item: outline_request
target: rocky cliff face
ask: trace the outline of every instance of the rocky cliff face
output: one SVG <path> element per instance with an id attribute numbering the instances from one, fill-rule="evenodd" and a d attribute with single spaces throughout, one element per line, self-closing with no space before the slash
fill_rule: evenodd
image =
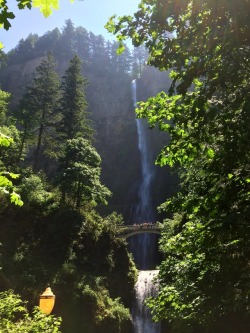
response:
<path id="1" fill-rule="evenodd" d="M 96 140 L 95 145 L 102 158 L 102 180 L 110 189 L 113 193 L 108 210 L 114 209 L 121 213 L 126 217 L 131 205 L 135 204 L 137 200 L 137 194 L 138 180 L 140 171 L 139 154 L 137 144 L 137 136 L 135 120 L 135 116 L 130 87 L 131 81 L 130 76 L 120 78 L 113 78 L 107 86 L 106 79 L 91 80 L 88 89 L 88 95 L 91 96 L 88 100 L 89 104 L 89 109 L 94 122 L 94 126 L 96 130 Z"/>
<path id="2" fill-rule="evenodd" d="M 91 112 L 94 120 L 97 133 L 97 140 L 96 145 L 98 150 L 102 157 L 103 163 L 103 182 L 111 189 L 113 193 L 108 210 L 113 209 L 123 214 L 125 221 L 130 221 L 135 207 L 138 203 L 138 193 L 142 175 L 141 176 L 140 156 L 138 146 L 138 137 L 136 125 L 136 116 L 133 105 L 131 89 L 131 78 L 127 77 L 123 79 L 111 81 L 110 86 L 103 86 L 102 81 L 98 80 L 97 86 L 90 83 L 89 90 L 93 89 L 96 95 L 95 98 L 89 100 Z M 173 194 L 177 187 L 177 178 L 169 168 L 156 165 L 154 167 L 154 175 L 151 192 L 153 204 L 155 208 Z M 144 70 L 141 76 L 137 81 L 138 93 L 138 101 L 142 100 L 144 101 L 148 98 L 163 90 L 167 91 L 169 84 L 169 80 L 168 76 L 151 67 Z M 169 139 L 166 133 L 161 132 L 156 128 L 154 129 L 148 129 L 148 138 L 150 149 L 150 153 L 151 163 L 154 164 L 158 154 L 163 147 L 167 144 Z M 103 99 L 106 103 L 99 103 Z M 93 96 L 93 92 L 89 95 Z"/>
<path id="3" fill-rule="evenodd" d="M 89 81 L 86 92 L 89 107 L 88 110 L 96 131 L 95 143 L 94 144 L 102 158 L 102 182 L 113 192 L 113 196 L 109 201 L 109 206 L 99 208 L 104 213 L 108 213 L 115 210 L 122 214 L 127 221 L 132 211 L 138 200 L 138 191 L 141 179 L 140 160 L 135 115 L 131 91 L 131 78 L 129 74 L 124 73 L 118 75 L 113 71 L 106 69 L 106 75 L 100 74 L 89 66 L 83 66 L 83 74 Z M 25 86 L 30 82 L 34 74 L 35 69 L 39 64 L 42 58 L 41 57 L 31 60 L 7 67 L 0 75 L 2 89 L 13 93 L 12 107 L 15 107 L 24 90 Z M 138 80 L 138 100 L 144 100 L 162 90 L 167 90 L 168 86 L 168 79 L 166 75 L 153 68 L 146 68 Z M 176 186 L 176 178 L 172 176 L 167 168 L 162 168 L 155 166 L 155 175 L 152 189 L 154 206 L 157 206 L 170 196 Z M 148 131 L 150 146 L 152 157 L 152 164 L 160 150 L 167 142 L 167 138 L 166 133 L 161 133 L 156 129 Z M 65 64 L 58 63 L 58 68 L 62 76 L 65 69 Z"/>

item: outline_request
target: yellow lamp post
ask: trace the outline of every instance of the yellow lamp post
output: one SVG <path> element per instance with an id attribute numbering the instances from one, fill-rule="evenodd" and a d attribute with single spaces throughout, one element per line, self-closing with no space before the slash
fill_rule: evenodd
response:
<path id="1" fill-rule="evenodd" d="M 42 295 L 40 295 L 39 300 L 39 307 L 42 312 L 48 315 L 52 312 L 55 302 L 55 296 L 51 290 L 50 286 L 49 288 L 48 286 L 45 291 L 44 291 Z"/>

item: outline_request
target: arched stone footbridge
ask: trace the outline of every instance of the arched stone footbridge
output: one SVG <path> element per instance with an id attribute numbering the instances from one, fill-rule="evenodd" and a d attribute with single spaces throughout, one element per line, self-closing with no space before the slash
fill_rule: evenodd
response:
<path id="1" fill-rule="evenodd" d="M 125 225 L 121 226 L 117 226 L 117 236 L 123 238 L 128 238 L 135 235 L 144 233 L 159 234 L 160 236 L 162 228 L 160 228 L 159 224 L 149 223 L 141 223 L 143 224 Z"/>

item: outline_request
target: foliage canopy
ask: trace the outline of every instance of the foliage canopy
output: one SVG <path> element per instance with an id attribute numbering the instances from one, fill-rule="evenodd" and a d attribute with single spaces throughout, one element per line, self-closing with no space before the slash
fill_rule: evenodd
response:
<path id="1" fill-rule="evenodd" d="M 171 70 L 172 83 L 168 94 L 162 92 L 145 102 L 140 103 L 137 115 L 148 119 L 150 127 L 158 126 L 160 130 L 168 132 L 171 139 L 170 144 L 163 148 L 157 161 L 162 166 L 167 164 L 174 168 L 178 168 L 181 180 L 181 189 L 176 196 L 162 205 L 161 209 L 181 216 L 172 235 L 167 231 L 160 244 L 166 259 L 161 263 L 160 276 L 161 283 L 159 296 L 148 302 L 157 320 L 167 318 L 174 332 L 192 332 L 207 331 L 233 332 L 238 325 L 243 333 L 249 325 L 249 278 L 249 268 L 247 264 L 249 257 L 249 199 L 250 165 L 249 145 L 250 139 L 249 126 L 250 122 L 249 59 L 250 26 L 249 22 L 250 4 L 249 0 L 231 1 L 216 1 L 146 0 L 141 2 L 134 16 L 112 17 L 107 24 L 108 30 L 116 35 L 122 49 L 124 40 L 130 37 L 134 46 L 145 45 L 149 51 L 148 63 L 162 70 Z M 167 220 L 166 228 L 170 227 Z"/>
<path id="2" fill-rule="evenodd" d="M 10 94 L 1 90 L 0 91 L 0 113 L 1 117 L 0 130 L 0 150 L 1 154 L 0 163 L 0 194 L 8 195 L 10 197 L 10 201 L 15 204 L 19 206 L 24 205 L 20 197 L 16 192 L 15 186 L 13 184 L 13 180 L 18 179 L 19 175 L 13 172 L 10 172 L 6 167 L 6 161 L 10 156 L 9 152 L 14 144 L 13 138 L 8 135 L 11 130 L 7 127 L 2 125 L 5 125 L 7 109 L 8 103 L 10 99 Z"/>
<path id="3" fill-rule="evenodd" d="M 59 9 L 59 0 L 33 0 L 35 1 L 29 0 L 17 0 L 17 5 L 19 9 L 23 9 L 27 8 L 30 9 L 33 7 L 38 7 L 44 16 L 47 17 L 51 14 L 53 9 Z M 6 30 L 8 30 L 11 26 L 11 24 L 9 20 L 16 18 L 15 17 L 14 13 L 9 10 L 8 5 L 8 0 L 3 0 L 2 2 L 1 0 L 0 10 L 1 8 L 0 15 L 0 25 Z"/>
<path id="4" fill-rule="evenodd" d="M 60 333 L 61 318 L 56 318 L 53 316 L 48 316 L 42 313 L 39 308 L 35 308 L 32 316 L 29 315 L 27 310 L 26 303 L 21 300 L 20 296 L 15 294 L 11 290 L 6 292 L 0 292 L 0 331 L 3 333 L 21 332 L 30 333 L 40 333 L 44 332 L 51 333 Z"/>

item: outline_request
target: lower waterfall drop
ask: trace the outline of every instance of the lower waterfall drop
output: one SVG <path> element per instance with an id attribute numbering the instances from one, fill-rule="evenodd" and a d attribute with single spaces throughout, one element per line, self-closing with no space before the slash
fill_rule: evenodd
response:
<path id="1" fill-rule="evenodd" d="M 138 281 L 135 286 L 136 298 L 136 302 L 133 311 L 134 324 L 136 333 L 156 333 L 160 332 L 160 324 L 152 321 L 151 315 L 149 309 L 147 309 L 144 303 L 146 298 L 155 295 L 157 292 L 157 285 L 153 281 L 158 274 L 158 270 L 152 270 L 148 271 L 139 271 Z"/>

